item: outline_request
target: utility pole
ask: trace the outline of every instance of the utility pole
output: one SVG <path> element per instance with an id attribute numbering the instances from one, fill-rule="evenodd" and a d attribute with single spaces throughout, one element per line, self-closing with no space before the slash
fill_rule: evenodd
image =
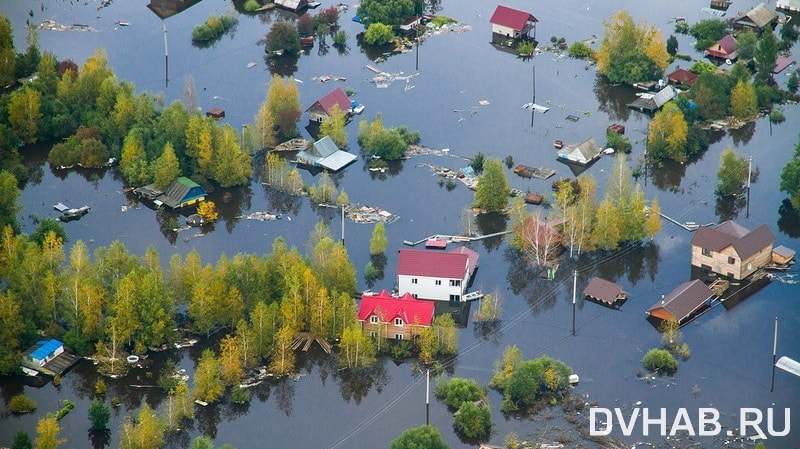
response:
<path id="1" fill-rule="evenodd" d="M 166 23 L 162 21 L 163 29 L 164 42 L 165 52 L 165 86 L 168 87 L 168 80 L 169 82 L 168 73 L 168 55 L 167 34 Z"/>
<path id="2" fill-rule="evenodd" d="M 535 65 L 533 65 L 532 70 L 532 92 L 531 113 L 531 126 L 532 128 L 534 124 L 535 104 Z"/>
<path id="3" fill-rule="evenodd" d="M 430 369 L 427 369 L 426 372 L 426 425 L 429 425 L 429 373 Z"/>
<path id="4" fill-rule="evenodd" d="M 777 345 L 778 323 L 778 318 L 776 315 L 775 319 L 774 332 L 773 351 L 772 370 L 771 387 L 770 392 L 774 391 L 775 366 L 776 360 Z"/>
<path id="5" fill-rule="evenodd" d="M 575 324 L 576 318 L 576 300 L 577 278 L 577 270 L 574 270 L 573 283 L 572 316 L 572 335 L 575 336 L 576 334 Z"/>
<path id="6" fill-rule="evenodd" d="M 749 218 L 749 214 L 750 194 L 751 181 L 752 165 L 752 156 L 750 156 L 749 159 L 748 169 L 747 188 L 747 199 L 746 218 Z"/>
<path id="7" fill-rule="evenodd" d="M 341 205 L 341 241 L 343 246 L 345 241 L 344 239 L 345 233 L 345 227 L 344 229 L 345 221 L 345 205 Z"/>

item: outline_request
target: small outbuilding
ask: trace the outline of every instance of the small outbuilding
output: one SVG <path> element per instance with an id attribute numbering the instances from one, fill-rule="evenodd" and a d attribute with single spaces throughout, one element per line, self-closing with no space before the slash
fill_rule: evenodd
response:
<path id="1" fill-rule="evenodd" d="M 732 61 L 738 58 L 738 43 L 733 35 L 729 34 L 724 36 L 719 40 L 707 49 L 706 49 L 704 53 L 706 57 L 724 60 L 730 60 Z"/>
<path id="2" fill-rule="evenodd" d="M 134 193 L 141 197 L 152 201 L 158 206 L 163 205 L 170 208 L 175 209 L 195 204 L 204 200 L 207 194 L 203 187 L 191 180 L 185 177 L 178 177 L 163 191 L 156 188 L 154 183 L 134 189 Z"/>
<path id="3" fill-rule="evenodd" d="M 789 12 L 800 12 L 800 0 L 778 0 L 776 4 L 776 9 L 777 9 Z"/>
<path id="4" fill-rule="evenodd" d="M 498 5 L 490 19 L 493 33 L 500 36 L 513 39 L 528 38 L 535 39 L 535 31 L 538 20 L 531 13 L 519 10 L 502 5 Z M 533 37 L 529 34 L 533 30 Z"/>
<path id="5" fill-rule="evenodd" d="M 338 105 L 340 111 L 347 114 L 351 108 L 352 103 L 342 88 L 336 88 L 312 104 L 306 111 L 309 114 L 309 121 L 321 123 L 325 121 L 329 116 L 334 105 Z"/>
<path id="6" fill-rule="evenodd" d="M 274 0 L 275 7 L 276 6 L 296 13 L 304 9 L 308 8 L 308 4 L 307 0 Z"/>
<path id="7" fill-rule="evenodd" d="M 219 120 L 225 117 L 225 110 L 220 108 L 212 108 L 208 110 L 207 109 L 206 116 L 209 117 L 216 119 L 214 120 Z"/>
<path id="8" fill-rule="evenodd" d="M 617 284 L 598 277 L 593 277 L 585 288 L 583 293 L 586 298 L 604 305 L 612 307 L 619 307 L 627 298 L 627 293 L 623 291 L 621 286 Z"/>
<path id="9" fill-rule="evenodd" d="M 640 95 L 641 96 L 627 106 L 641 112 L 652 113 L 658 111 L 665 104 L 677 96 L 677 90 L 672 86 L 666 86 L 658 92 L 654 94 L 644 93 Z"/>
<path id="10" fill-rule="evenodd" d="M 750 10 L 735 18 L 732 22 L 732 27 L 736 30 L 751 30 L 757 33 L 761 33 L 767 26 L 775 26 L 779 16 L 762 2 Z"/>
<path id="11" fill-rule="evenodd" d="M 698 75 L 693 73 L 690 71 L 682 68 L 678 68 L 667 76 L 670 83 L 681 86 L 690 87 L 697 81 Z"/>
<path id="12" fill-rule="evenodd" d="M 795 254 L 795 251 L 782 245 L 774 247 L 772 251 L 772 262 L 779 265 L 785 266 L 793 263 L 793 259 Z"/>
<path id="13" fill-rule="evenodd" d="M 706 307 L 710 305 L 715 295 L 714 291 L 703 283 L 700 279 L 681 284 L 658 302 L 649 308 L 646 313 L 650 316 L 656 318 L 666 321 L 676 322 L 680 325 L 684 324 L 691 318 L 696 315 Z"/>
<path id="14" fill-rule="evenodd" d="M 325 169 L 334 172 L 339 171 L 357 159 L 356 155 L 339 149 L 329 136 L 326 136 L 315 142 L 310 148 L 300 151 L 297 155 L 297 160 L 298 164 L 307 165 L 312 167 Z"/>

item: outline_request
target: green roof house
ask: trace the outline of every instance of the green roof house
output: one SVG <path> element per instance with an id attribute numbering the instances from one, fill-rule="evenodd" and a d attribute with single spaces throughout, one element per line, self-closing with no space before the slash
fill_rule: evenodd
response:
<path id="1" fill-rule="evenodd" d="M 155 184 L 151 184 L 135 189 L 134 192 L 141 197 L 151 200 L 158 206 L 163 205 L 173 209 L 180 208 L 191 205 L 204 200 L 207 194 L 203 187 L 189 179 L 185 177 L 178 177 L 163 191 L 156 189 Z"/>

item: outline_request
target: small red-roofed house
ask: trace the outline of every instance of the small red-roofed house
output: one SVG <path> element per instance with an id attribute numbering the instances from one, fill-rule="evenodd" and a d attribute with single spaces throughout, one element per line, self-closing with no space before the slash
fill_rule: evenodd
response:
<path id="1" fill-rule="evenodd" d="M 528 38 L 530 30 L 534 30 L 534 34 L 533 38 L 535 39 L 535 29 L 538 19 L 530 13 L 501 5 L 498 5 L 490 19 L 493 33 L 509 38 L 517 39 L 518 38 Z"/>
<path id="2" fill-rule="evenodd" d="M 419 334 L 421 330 L 430 327 L 433 321 L 435 303 L 431 301 L 420 300 L 407 293 L 398 297 L 391 296 L 385 289 L 377 294 L 364 294 L 361 299 L 358 312 L 358 319 L 361 324 L 363 331 L 373 337 L 379 337 L 400 340 L 408 340 Z"/>
<path id="3" fill-rule="evenodd" d="M 668 78 L 671 83 L 687 87 L 692 87 L 697 80 L 698 75 L 687 70 L 682 68 L 679 68 L 674 71 L 668 75 Z"/>
<path id="4" fill-rule="evenodd" d="M 347 114 L 351 107 L 351 101 L 345 92 L 340 88 L 336 88 L 312 104 L 306 111 L 308 113 L 310 121 L 322 123 L 324 121 L 330 116 L 331 109 L 334 105 L 338 105 L 341 112 Z"/>
<path id="5" fill-rule="evenodd" d="M 732 61 L 738 58 L 738 44 L 736 40 L 732 35 L 728 34 L 715 43 L 705 51 L 705 55 L 712 58 L 716 58 L 724 60 L 730 60 Z"/>

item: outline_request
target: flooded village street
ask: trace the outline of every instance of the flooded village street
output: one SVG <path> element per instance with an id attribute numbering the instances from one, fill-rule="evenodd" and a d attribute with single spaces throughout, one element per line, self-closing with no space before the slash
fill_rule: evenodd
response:
<path id="1" fill-rule="evenodd" d="M 439 13 L 457 19 L 462 25 L 429 35 L 418 49 L 396 55 L 364 48 L 356 41 L 364 26 L 351 20 L 356 10 L 350 3 L 338 21 L 349 36 L 346 50 L 313 48 L 296 59 L 266 60 L 262 39 L 275 19 L 297 17 L 280 9 L 247 15 L 236 1 L 238 27 L 208 49 L 191 46 L 191 30 L 212 14 L 222 15 L 235 6 L 229 1 L 205 0 L 163 21 L 141 0 L 117 0 L 98 10 L 99 1 L 46 0 L 41 3 L 3 1 L 0 10 L 13 24 L 15 43 L 25 43 L 25 21 L 88 25 L 92 31 L 39 31 L 39 48 L 81 64 L 100 46 L 119 80 L 134 82 L 137 92 L 163 93 L 165 105 L 182 98 L 186 76 L 193 77 L 201 109 L 224 108 L 226 121 L 238 130 L 253 120 L 273 72 L 296 80 L 303 110 L 335 87 L 352 90 L 366 110 L 347 125 L 350 151 L 360 158 L 332 178 L 354 203 L 377 207 L 399 218 L 385 227 L 389 243 L 384 277 L 369 285 L 364 278 L 373 226 L 341 219 L 337 208 L 313 206 L 307 197 L 291 197 L 262 184 L 260 157 L 250 186 L 211 193 L 222 217 L 210 232 L 174 231 L 165 216 L 136 201 L 115 170 L 58 170 L 45 161 L 47 145 L 23 150 L 31 176 L 19 198 L 22 232 L 34 232 L 34 217 L 56 217 L 55 203 L 92 206 L 87 216 L 64 224 L 70 245 L 82 239 L 91 251 L 118 239 L 138 257 L 153 245 L 165 266 L 170 256 L 197 250 L 204 262 L 213 263 L 221 254 L 268 253 L 276 236 L 305 251 L 309 235 L 318 221 L 328 222 L 334 238 L 343 237 L 362 290 L 391 290 L 396 284 L 397 250 L 433 234 L 458 235 L 464 231 L 464 212 L 471 216 L 474 193 L 459 183 L 452 190 L 438 183 L 430 165 L 461 170 L 475 153 L 557 171 L 551 179 L 523 178 L 505 169 L 511 187 L 550 196 L 552 180 L 576 177 L 568 166 L 557 161 L 553 142 L 577 143 L 593 136 L 602 145 L 609 124 L 623 124 L 634 149 L 627 159 L 633 168 L 643 156 L 650 117 L 626 106 L 637 97 L 634 88 L 607 83 L 588 62 L 545 50 L 526 60 L 492 44 L 489 20 L 497 2 L 441 0 Z M 466 244 L 481 255 L 474 287 L 488 293 L 498 288 L 504 299 L 502 320 L 491 327 L 472 322 L 473 302 L 455 313 L 460 319 L 458 356 L 447 360 L 446 373 L 487 383 L 506 346 L 517 345 L 526 358 L 547 355 L 566 362 L 581 378 L 572 393 L 600 407 L 667 409 L 687 408 L 694 423 L 699 407 L 717 407 L 723 430 L 738 429 L 740 408 L 775 409 L 775 429 L 792 428 L 787 436 L 767 439 L 767 449 L 800 448 L 800 378 L 778 370 L 771 393 L 773 324 L 779 317 L 778 354 L 800 359 L 800 298 L 795 269 L 746 298 L 717 305 L 681 329 L 692 356 L 680 363 L 675 377 L 637 378 L 645 351 L 660 344 L 661 336 L 644 312 L 679 284 L 691 280 L 691 232 L 665 220 L 654 241 L 612 253 L 593 253 L 571 260 L 565 255 L 552 281 L 542 278 L 499 236 Z M 386 448 L 404 429 L 426 424 L 425 377 L 411 362 L 397 363 L 388 358 L 358 375 L 339 369 L 334 358 L 316 348 L 299 352 L 299 376 L 254 386 L 251 404 L 242 407 L 226 404 L 197 407 L 194 426 L 169 435 L 166 448 L 185 448 L 201 433 L 239 448 Z M 731 219 L 751 230 L 765 223 L 775 236 L 775 243 L 800 251 L 800 219 L 780 212 L 787 194 L 779 191 L 780 171 L 791 157 L 800 132 L 800 106 L 781 105 L 786 121 L 775 125 L 764 118 L 736 130 L 710 132 L 711 148 L 690 162 L 649 168 L 636 180 L 649 200 L 657 196 L 662 213 L 682 223 L 717 223 Z M 0 447 L 9 446 L 18 429 L 35 435 L 37 417 L 58 409 L 66 398 L 77 405 L 60 423 L 67 447 L 118 448 L 122 421 L 146 403 L 155 409 L 165 406 L 165 394 L 154 386 L 159 367 L 170 359 L 191 375 L 202 350 L 217 342 L 202 341 L 195 346 L 155 353 L 148 369 L 133 369 L 126 378 L 108 380 L 109 395 L 121 398 L 122 406 L 114 408 L 105 441 L 88 433 L 87 412 L 97 374 L 90 361 L 83 361 L 63 377 L 61 386 L 26 387 L 20 378 L 0 377 Z M 664 38 L 674 33 L 674 18 L 683 17 L 690 23 L 714 16 L 702 11 L 707 1 L 509 1 L 503 4 L 530 11 L 538 20 L 536 33 L 541 49 L 550 45 L 550 36 L 599 45 L 605 19 L 621 8 L 661 29 Z M 527 440 L 563 443 L 565 448 L 600 447 L 564 418 L 560 405 L 523 419 L 500 413 L 501 393 L 488 390 L 494 428 L 488 443 L 499 446 L 510 431 Z M 422 144 L 437 151 L 393 163 L 383 172 L 370 171 L 356 139 L 359 119 L 372 120 L 379 112 L 386 126 L 403 126 L 420 132 Z M 751 188 L 749 205 L 718 201 L 714 191 L 721 152 L 731 146 L 760 173 Z M 756 446 L 753 440 L 722 435 L 668 441 L 658 435 L 625 437 L 616 428 L 612 435 L 631 447 L 719 448 Z M 579 292 L 595 275 L 622 285 L 629 298 L 619 311 L 578 298 L 573 335 L 573 270 L 578 270 Z M 452 414 L 441 402 L 431 399 L 430 420 L 451 448 L 479 447 L 477 442 L 460 439 L 452 430 Z M 506 231 L 511 222 L 503 215 L 481 215 L 470 224 L 480 235 Z M 11 415 L 8 400 L 22 391 L 38 403 L 36 414 Z M 605 155 L 587 169 L 603 191 L 614 157 Z M 397 77 L 386 87 L 378 87 L 367 64 Z M 701 60 L 688 35 L 677 34 L 680 51 Z M 551 109 L 542 115 L 521 107 L 532 100 L 535 68 L 535 102 Z M 745 11 L 759 3 L 754 0 L 736 0 L 727 14 Z M 261 212 L 282 216 L 279 220 L 249 220 L 240 217 Z M 309 139 L 307 115 L 300 120 L 301 136 Z M 781 421 L 786 407 L 792 409 L 790 424 Z M 301 171 L 307 185 L 319 175 Z M 678 59 L 667 71 L 692 64 Z M 785 87 L 786 72 L 774 76 Z"/>

